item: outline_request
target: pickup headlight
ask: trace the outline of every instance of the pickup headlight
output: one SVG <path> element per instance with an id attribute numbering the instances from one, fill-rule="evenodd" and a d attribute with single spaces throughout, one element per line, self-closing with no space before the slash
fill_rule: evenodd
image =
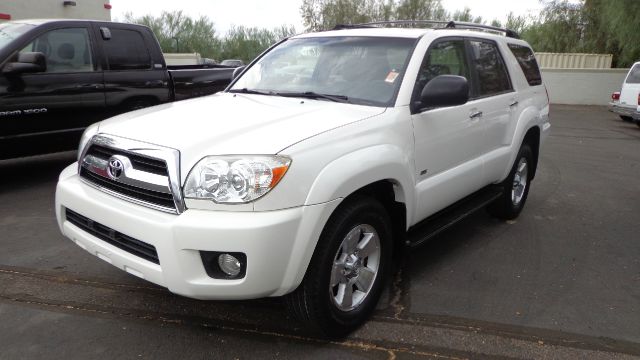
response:
<path id="1" fill-rule="evenodd" d="M 81 160 L 80 158 L 84 149 L 92 137 L 98 133 L 99 129 L 99 123 L 95 123 L 86 128 L 80 140 L 77 157 L 79 162 Z"/>
<path id="2" fill-rule="evenodd" d="M 209 156 L 198 162 L 189 173 L 184 188 L 184 197 L 194 199 L 209 199 L 222 204 L 237 204 L 251 202 L 263 196 L 276 186 L 285 174 L 291 162 L 290 158 L 283 156 Z"/>

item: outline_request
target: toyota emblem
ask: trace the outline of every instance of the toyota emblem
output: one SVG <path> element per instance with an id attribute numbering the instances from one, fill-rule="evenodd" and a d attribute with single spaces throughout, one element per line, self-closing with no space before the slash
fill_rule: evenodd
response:
<path id="1" fill-rule="evenodd" d="M 116 180 L 120 178 L 124 171 L 124 165 L 121 160 L 118 159 L 114 157 L 110 157 L 107 172 L 108 174 L 111 179 Z"/>

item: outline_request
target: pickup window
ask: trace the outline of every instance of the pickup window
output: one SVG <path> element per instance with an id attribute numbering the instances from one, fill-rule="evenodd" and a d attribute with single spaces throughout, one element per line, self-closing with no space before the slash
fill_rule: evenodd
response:
<path id="1" fill-rule="evenodd" d="M 33 25 L 18 23 L 7 23 L 1 24 L 0 22 L 0 49 L 1 49 L 12 41 L 19 36 L 26 32 L 30 30 L 34 27 Z"/>
<path id="2" fill-rule="evenodd" d="M 151 57 L 147 48 L 143 37 L 138 31 L 121 29 L 110 29 L 112 35 L 111 39 L 104 41 L 104 48 L 109 66 L 109 70 L 143 70 L 151 68 Z"/>
<path id="3" fill-rule="evenodd" d="M 50 31 L 38 37 L 21 50 L 21 52 L 39 52 L 44 53 L 47 67 L 46 73 L 66 73 L 89 72 L 94 71 L 94 66 L 88 32 L 86 28 L 65 28 Z"/>

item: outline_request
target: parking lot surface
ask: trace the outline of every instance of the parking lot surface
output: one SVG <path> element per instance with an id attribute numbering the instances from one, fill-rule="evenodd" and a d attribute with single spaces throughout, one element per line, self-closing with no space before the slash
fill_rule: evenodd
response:
<path id="1" fill-rule="evenodd" d="M 73 152 L 0 162 L 0 359 L 33 358 L 65 359 L 110 358 L 402 358 L 640 358 L 640 129 L 599 107 L 552 106 L 552 132 L 543 149 L 538 170 L 525 209 L 516 221 L 497 221 L 481 210 L 424 246 L 406 254 L 373 319 L 346 340 L 329 342 L 310 337 L 285 312 L 281 299 L 229 302 L 205 302 L 182 298 L 114 268 L 77 247 L 61 236 L 54 219 L 54 192 L 58 173 L 76 158 Z"/>

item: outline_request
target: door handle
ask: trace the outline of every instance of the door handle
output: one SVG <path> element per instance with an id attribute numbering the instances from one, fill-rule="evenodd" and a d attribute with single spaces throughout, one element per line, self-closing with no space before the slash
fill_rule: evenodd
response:
<path id="1" fill-rule="evenodd" d="M 473 111 L 469 116 L 470 119 L 473 119 L 482 117 L 483 113 L 482 111 Z"/>
<path id="2" fill-rule="evenodd" d="M 516 100 L 514 100 L 508 105 L 511 107 L 513 107 L 519 104 L 520 103 Z"/>

